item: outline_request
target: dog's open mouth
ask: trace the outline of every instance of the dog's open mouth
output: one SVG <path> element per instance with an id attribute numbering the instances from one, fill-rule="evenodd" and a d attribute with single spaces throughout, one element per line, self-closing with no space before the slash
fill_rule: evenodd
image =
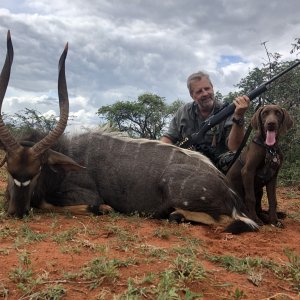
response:
<path id="1" fill-rule="evenodd" d="M 267 130 L 266 133 L 266 137 L 265 144 L 269 146 L 273 146 L 276 142 L 276 131 L 274 130 Z"/>

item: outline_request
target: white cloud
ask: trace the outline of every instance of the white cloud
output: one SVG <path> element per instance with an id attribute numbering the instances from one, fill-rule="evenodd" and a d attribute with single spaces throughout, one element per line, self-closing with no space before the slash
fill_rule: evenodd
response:
<path id="1" fill-rule="evenodd" d="M 68 126 L 66 130 L 70 133 L 74 133 L 81 132 L 82 130 L 94 128 L 98 126 L 100 122 L 100 120 L 99 116 L 92 112 L 84 109 L 81 109 L 77 111 L 71 111 L 70 114 L 70 120 L 68 124 Z"/>
<path id="2" fill-rule="evenodd" d="M 53 116 L 58 117 L 55 111 L 54 110 L 51 110 L 44 112 L 42 115 L 47 118 L 48 117 L 52 117 Z"/>

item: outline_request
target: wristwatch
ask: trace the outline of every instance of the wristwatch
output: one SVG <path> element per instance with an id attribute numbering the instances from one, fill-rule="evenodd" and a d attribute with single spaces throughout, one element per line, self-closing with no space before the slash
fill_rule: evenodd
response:
<path id="1" fill-rule="evenodd" d="M 244 117 L 243 117 L 239 119 L 238 119 L 234 117 L 232 118 L 232 122 L 239 126 L 240 127 L 242 127 L 244 125 L 245 121 Z"/>

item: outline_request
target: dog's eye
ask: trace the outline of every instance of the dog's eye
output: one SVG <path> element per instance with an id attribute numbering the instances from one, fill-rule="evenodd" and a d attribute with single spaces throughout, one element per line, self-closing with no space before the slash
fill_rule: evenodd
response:
<path id="1" fill-rule="evenodd" d="M 277 111 L 275 112 L 276 116 L 281 117 L 281 112 L 279 111 Z"/>

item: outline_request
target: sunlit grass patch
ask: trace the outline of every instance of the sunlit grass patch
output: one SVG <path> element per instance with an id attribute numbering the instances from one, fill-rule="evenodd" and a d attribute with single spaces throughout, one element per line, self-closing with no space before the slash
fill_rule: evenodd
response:
<path id="1" fill-rule="evenodd" d="M 247 273 L 254 268 L 267 268 L 271 269 L 275 267 L 277 265 L 271 261 L 267 261 L 260 258 L 244 257 L 246 258 L 239 258 L 231 256 L 219 256 L 207 255 L 208 260 L 217 264 L 229 271 L 239 273 Z"/>
<path id="2" fill-rule="evenodd" d="M 275 270 L 276 275 L 281 279 L 289 281 L 292 285 L 295 290 L 300 293 L 300 256 L 295 253 L 295 252 L 285 248 L 284 252 L 288 259 L 288 261 L 286 264 L 278 266 Z"/>

